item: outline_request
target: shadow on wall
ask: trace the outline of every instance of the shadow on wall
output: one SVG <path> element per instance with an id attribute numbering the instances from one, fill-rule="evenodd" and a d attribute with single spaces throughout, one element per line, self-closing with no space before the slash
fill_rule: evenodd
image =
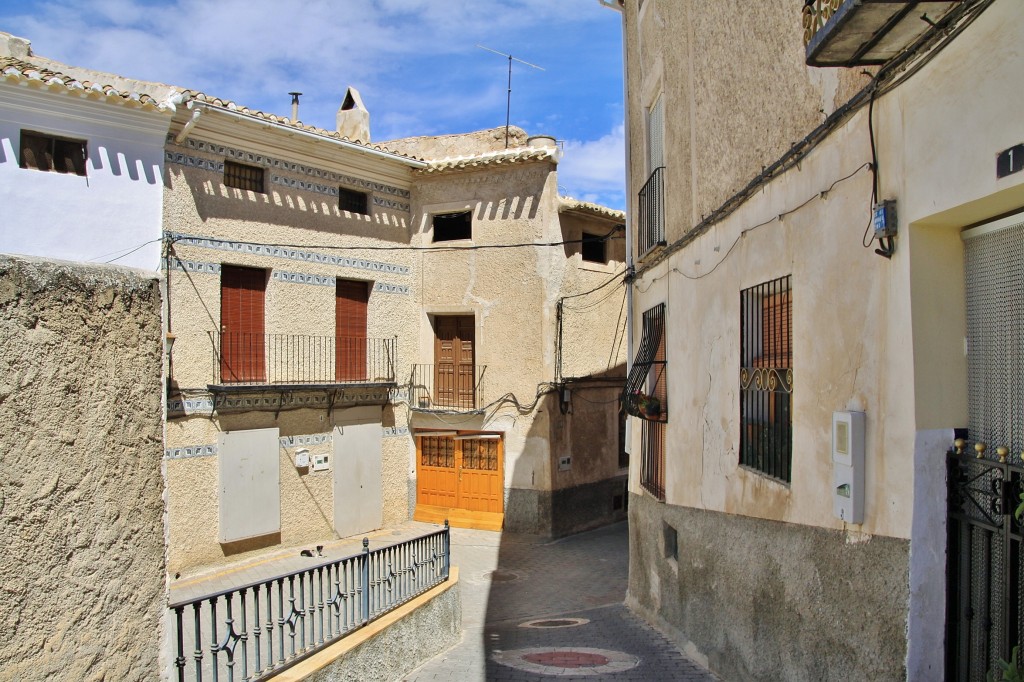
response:
<path id="1" fill-rule="evenodd" d="M 224 186 L 219 175 L 208 172 L 201 182 L 188 182 L 182 169 L 168 166 L 165 187 L 170 191 L 179 183 L 188 184 L 198 216 L 204 223 L 212 219 L 247 220 L 316 233 L 362 237 L 399 244 L 409 244 L 409 225 L 406 213 L 377 206 L 372 207 L 373 216 L 354 213 L 339 209 L 337 197 L 293 190 L 280 185 L 268 184 L 266 194 Z M 168 225 L 169 229 L 180 229 L 179 225 Z"/>

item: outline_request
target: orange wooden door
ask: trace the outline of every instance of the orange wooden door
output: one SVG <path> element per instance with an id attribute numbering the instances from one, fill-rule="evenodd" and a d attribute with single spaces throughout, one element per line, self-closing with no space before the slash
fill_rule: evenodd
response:
<path id="1" fill-rule="evenodd" d="M 458 478 L 455 457 L 455 441 L 449 436 L 420 436 L 419 441 L 418 499 L 416 503 L 426 505 L 449 508 L 457 506 L 457 484 Z"/>
<path id="2" fill-rule="evenodd" d="M 367 376 L 366 357 L 367 312 L 369 289 L 367 282 L 338 279 L 336 283 L 335 373 L 337 381 L 365 381 Z"/>
<path id="3" fill-rule="evenodd" d="M 458 489 L 458 508 L 470 511 L 499 513 L 503 511 L 502 450 L 500 439 L 465 439 L 456 442 L 462 447 L 457 447 Z"/>
<path id="4" fill-rule="evenodd" d="M 265 307 L 266 271 L 262 269 L 223 265 L 221 271 L 221 333 L 220 366 L 222 383 L 264 381 L 266 376 L 265 361 L 264 313 Z"/>

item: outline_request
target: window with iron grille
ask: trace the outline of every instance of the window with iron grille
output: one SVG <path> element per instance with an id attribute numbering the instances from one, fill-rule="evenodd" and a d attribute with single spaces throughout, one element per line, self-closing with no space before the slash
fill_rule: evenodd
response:
<path id="1" fill-rule="evenodd" d="M 606 241 L 602 236 L 584 232 L 582 233 L 581 254 L 582 260 L 586 262 L 602 263 L 603 264 L 607 262 L 606 253 Z"/>
<path id="2" fill-rule="evenodd" d="M 433 241 L 437 242 L 468 239 L 472 239 L 472 216 L 471 211 L 462 211 L 458 212 L 434 215 L 432 220 L 433 230 Z"/>
<path id="3" fill-rule="evenodd" d="M 21 168 L 86 176 L 87 145 L 85 141 L 58 137 L 35 132 L 22 130 L 20 137 L 20 153 L 19 164 Z"/>
<path id="4" fill-rule="evenodd" d="M 659 304 L 643 313 L 643 327 L 641 341 L 627 380 L 623 395 L 623 406 L 627 413 L 641 419 L 641 449 L 640 478 L 641 486 L 661 501 L 665 499 L 665 423 L 668 415 L 667 400 L 665 318 L 665 304 Z"/>
<path id="5" fill-rule="evenodd" d="M 339 209 L 357 214 L 369 215 L 368 204 L 368 194 L 366 193 L 342 187 L 339 187 Z"/>
<path id="6" fill-rule="evenodd" d="M 791 481 L 792 447 L 792 427 L 791 398 L 793 383 L 792 360 L 792 307 L 791 276 L 785 276 L 741 291 L 740 444 L 740 464 L 787 483 Z"/>
<path id="7" fill-rule="evenodd" d="M 261 193 L 265 193 L 264 184 L 264 169 L 260 167 L 247 165 L 225 160 L 223 181 L 225 186 Z"/>

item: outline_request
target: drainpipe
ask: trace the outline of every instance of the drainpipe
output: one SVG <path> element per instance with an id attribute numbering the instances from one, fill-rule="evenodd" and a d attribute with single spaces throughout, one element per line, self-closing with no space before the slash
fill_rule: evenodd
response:
<path id="1" fill-rule="evenodd" d="M 175 144 L 181 144 L 188 136 L 198 121 L 201 115 L 203 110 L 198 108 L 194 109 L 191 117 L 185 124 L 174 139 Z"/>

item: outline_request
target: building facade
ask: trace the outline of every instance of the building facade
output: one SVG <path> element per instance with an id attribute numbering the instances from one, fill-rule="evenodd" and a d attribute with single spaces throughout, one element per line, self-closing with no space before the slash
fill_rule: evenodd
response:
<path id="1" fill-rule="evenodd" d="M 1021 5 L 1010 1 L 946 3 L 762 2 L 738 6 L 656 0 L 619 2 L 624 31 L 630 176 L 631 364 L 624 399 L 630 411 L 631 606 L 664 628 L 727 680 L 982 679 L 1020 638 L 1019 577 L 1002 557 L 1019 557 L 1020 526 L 1007 509 L 1018 485 L 1014 406 L 1019 390 L 1008 378 L 1020 357 L 1019 319 L 996 301 L 1013 299 L 1022 279 L 1017 254 L 1024 204 L 1024 176 L 1010 158 L 1024 136 L 1019 120 L 1021 53 L 1013 46 L 1024 22 Z M 959 448 L 980 455 L 980 473 L 947 452 Z"/>

